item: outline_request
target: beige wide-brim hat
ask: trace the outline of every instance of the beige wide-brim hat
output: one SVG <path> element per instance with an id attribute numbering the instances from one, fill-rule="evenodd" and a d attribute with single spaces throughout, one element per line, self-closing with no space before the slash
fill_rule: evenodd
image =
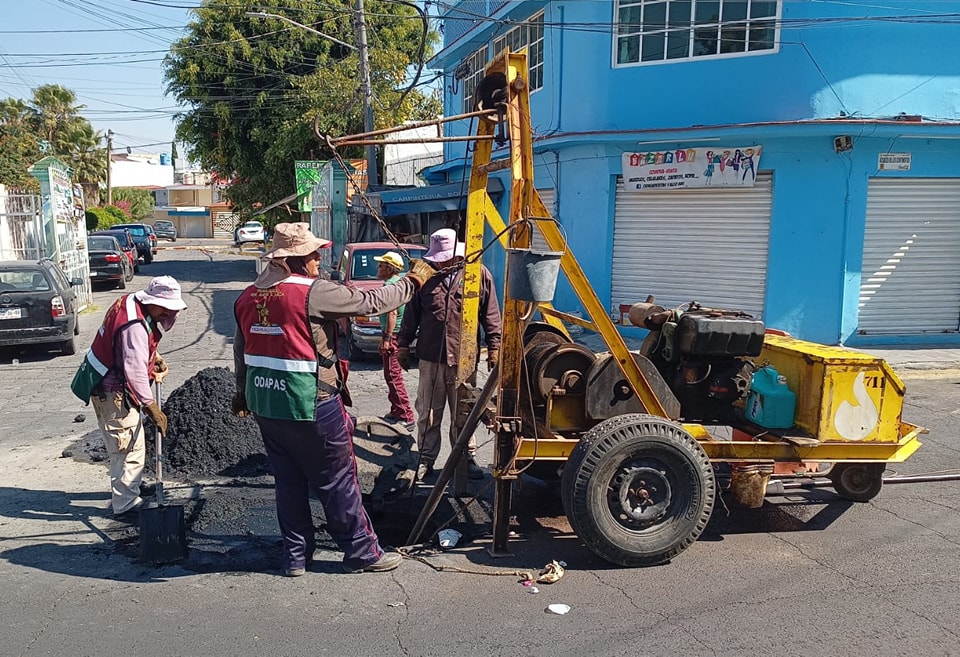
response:
<path id="1" fill-rule="evenodd" d="M 273 287 L 290 276 L 292 272 L 283 259 L 290 257 L 301 257 L 309 255 L 322 248 L 328 247 L 333 243 L 329 240 L 319 238 L 313 235 L 308 224 L 303 222 L 277 224 L 274 230 L 273 247 L 262 256 L 268 262 L 255 281 L 255 286 L 262 289 Z"/>
<path id="2" fill-rule="evenodd" d="M 272 242 L 274 246 L 262 256 L 265 258 L 272 259 L 302 256 L 306 256 L 322 248 L 328 247 L 333 243 L 329 240 L 313 236 L 308 223 L 304 222 L 296 222 L 294 223 L 280 223 L 276 225 Z"/>

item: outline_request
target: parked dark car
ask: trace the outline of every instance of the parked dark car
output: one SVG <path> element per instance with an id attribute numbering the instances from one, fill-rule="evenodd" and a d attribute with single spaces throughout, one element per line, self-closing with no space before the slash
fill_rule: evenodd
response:
<path id="1" fill-rule="evenodd" d="M 93 284 L 111 282 L 119 289 L 125 289 L 127 281 L 131 280 L 134 274 L 130 259 L 121 247 L 116 237 L 104 235 L 88 236 L 87 246 L 91 280 Z"/>
<path id="2" fill-rule="evenodd" d="M 132 269 L 137 274 L 140 268 L 139 261 L 139 256 L 136 244 L 130 231 L 126 229 L 111 229 L 103 231 L 95 231 L 88 234 L 88 238 L 92 236 L 112 236 L 116 238 L 130 261 Z"/>
<path id="3" fill-rule="evenodd" d="M 158 246 L 158 239 L 153 227 L 149 224 L 144 224 L 147 231 L 149 235 L 152 252 L 153 255 L 156 255 Z"/>
<path id="4" fill-rule="evenodd" d="M 126 223 L 113 225 L 110 229 L 124 228 L 130 231 L 136 244 L 136 247 L 140 257 L 143 258 L 145 264 L 150 264 L 153 259 L 153 251 L 155 243 L 151 242 L 151 237 L 146 224 L 138 223 Z"/>
<path id="5" fill-rule="evenodd" d="M 161 239 L 166 239 L 173 242 L 176 242 L 178 236 L 176 226 L 172 221 L 166 220 L 156 220 L 153 226 L 156 236 Z"/>
<path id="6" fill-rule="evenodd" d="M 74 288 L 85 283 L 80 277 L 69 280 L 59 266 L 49 259 L 35 261 L 10 261 L 0 262 L 0 346 L 22 345 L 45 343 L 58 343 L 63 353 L 68 355 L 76 353 L 75 335 L 79 334 L 78 307 L 77 297 Z"/>

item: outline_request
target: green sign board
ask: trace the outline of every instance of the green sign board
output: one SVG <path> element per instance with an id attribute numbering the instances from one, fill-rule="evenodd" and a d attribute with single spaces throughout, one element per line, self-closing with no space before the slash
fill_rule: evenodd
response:
<path id="1" fill-rule="evenodd" d="M 296 190 L 298 198 L 298 210 L 301 212 L 311 212 L 313 207 L 312 200 L 313 187 L 320 182 L 322 170 L 327 161 L 295 161 Z"/>

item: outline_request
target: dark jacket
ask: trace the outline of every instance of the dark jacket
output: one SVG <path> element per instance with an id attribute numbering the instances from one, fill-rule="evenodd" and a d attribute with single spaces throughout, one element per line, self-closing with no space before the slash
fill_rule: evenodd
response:
<path id="1" fill-rule="evenodd" d="M 428 280 L 407 305 L 397 340 L 399 347 L 409 347 L 416 337 L 418 358 L 432 362 L 445 363 L 451 367 L 457 367 L 459 360 L 462 305 L 463 270 L 459 269 L 452 273 L 440 274 Z M 501 339 L 501 316 L 492 275 L 485 266 L 481 266 L 481 292 L 479 308 L 479 323 L 482 328 L 488 350 L 499 350 Z"/>

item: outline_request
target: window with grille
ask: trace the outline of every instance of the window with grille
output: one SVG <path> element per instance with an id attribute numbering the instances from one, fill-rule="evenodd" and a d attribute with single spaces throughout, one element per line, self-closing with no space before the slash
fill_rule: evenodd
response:
<path id="1" fill-rule="evenodd" d="M 728 56 L 775 51 L 777 46 L 777 22 L 780 1 L 740 0 L 617 0 L 616 5 L 615 60 L 618 65 L 654 63 L 682 59 Z"/>
<path id="2" fill-rule="evenodd" d="M 508 47 L 513 53 L 527 47 L 530 91 L 535 91 L 543 87 L 543 70 L 544 12 L 540 12 L 493 41 L 493 52 L 495 56 Z"/>
<path id="3" fill-rule="evenodd" d="M 467 69 L 470 73 L 462 80 L 463 88 L 463 112 L 466 113 L 474 111 L 474 94 L 479 83 L 483 78 L 488 55 L 488 47 L 484 46 L 469 55 L 464 61 L 467 65 Z"/>

